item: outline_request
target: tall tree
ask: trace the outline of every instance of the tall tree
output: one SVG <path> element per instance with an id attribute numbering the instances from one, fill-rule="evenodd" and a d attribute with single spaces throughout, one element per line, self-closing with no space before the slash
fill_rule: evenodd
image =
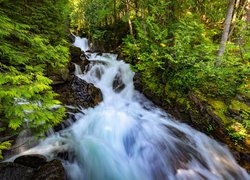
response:
<path id="1" fill-rule="evenodd" d="M 250 22 L 250 0 L 248 0 L 248 3 L 246 9 L 246 28 L 247 30 Z"/>
<path id="2" fill-rule="evenodd" d="M 125 0 L 126 10 L 126 14 L 128 18 L 128 23 L 131 36 L 132 34 L 133 36 L 133 31 L 132 22 L 130 16 L 130 9 L 129 0 Z"/>
<path id="3" fill-rule="evenodd" d="M 228 37 L 230 29 L 230 26 L 231 22 L 234 9 L 235 4 L 235 0 L 229 0 L 229 3 L 226 16 L 224 23 L 224 27 L 221 40 L 219 49 L 218 54 L 219 57 L 222 56 L 225 51 L 226 47 L 226 44 Z"/>

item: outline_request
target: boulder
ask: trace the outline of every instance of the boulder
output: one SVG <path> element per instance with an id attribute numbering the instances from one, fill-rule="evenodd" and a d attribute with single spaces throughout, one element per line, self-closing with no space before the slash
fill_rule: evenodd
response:
<path id="1" fill-rule="evenodd" d="M 31 180 L 32 178 L 33 172 L 34 172 L 33 168 L 28 167 L 18 164 L 10 162 L 6 162 L 8 163 L 0 163 L 0 179 L 3 180 Z"/>
<path id="2" fill-rule="evenodd" d="M 71 62 L 78 63 L 82 61 L 81 58 L 81 53 L 82 55 L 81 49 L 72 45 L 71 44 L 70 49 Z"/>
<path id="3" fill-rule="evenodd" d="M 92 107 L 96 106 L 98 103 L 102 101 L 102 94 L 100 89 L 95 87 L 93 84 L 89 83 L 88 84 L 85 80 L 78 78 L 80 77 L 75 76 L 72 83 L 72 88 L 74 97 L 77 104 L 85 108 Z"/>
<path id="4" fill-rule="evenodd" d="M 52 81 L 52 85 L 56 85 L 65 83 L 65 82 L 70 80 L 71 79 L 69 67 L 68 66 L 64 66 L 66 67 L 59 69 L 55 69 L 49 68 L 47 71 L 47 77 L 51 79 Z"/>
<path id="5" fill-rule="evenodd" d="M 92 84 L 85 81 L 76 76 L 74 76 L 73 81 L 65 84 L 53 86 L 53 90 L 60 95 L 58 98 L 64 105 L 79 106 L 81 106 L 85 108 L 92 107 L 93 107 L 102 101 L 102 95 L 101 90 L 97 88 Z"/>
<path id="6" fill-rule="evenodd" d="M 113 83 L 113 87 L 114 91 L 118 93 L 122 91 L 125 87 L 125 85 L 122 80 L 120 75 L 118 74 L 117 74 L 114 79 Z"/>
<path id="7" fill-rule="evenodd" d="M 143 86 L 141 80 L 141 74 L 137 72 L 135 72 L 135 74 L 133 78 L 134 86 L 137 91 L 142 92 L 143 92 Z"/>
<path id="8" fill-rule="evenodd" d="M 68 39 L 70 43 L 74 43 L 75 41 L 75 36 L 73 34 L 69 34 L 68 37 Z"/>
<path id="9" fill-rule="evenodd" d="M 16 158 L 16 159 L 14 163 L 12 162 L 0 163 L 0 179 L 3 180 L 45 180 L 43 179 L 50 180 L 62 180 L 66 179 L 66 174 L 63 166 L 60 160 L 54 160 L 47 162 L 45 157 L 41 155 L 26 155 Z"/>
<path id="10" fill-rule="evenodd" d="M 33 180 L 45 180 L 43 179 L 50 180 L 62 180 L 66 179 L 66 176 L 65 171 L 61 162 L 62 161 L 57 160 L 53 160 L 49 162 L 42 166 L 33 174 L 32 179 Z"/>
<path id="11" fill-rule="evenodd" d="M 43 156 L 38 154 L 35 154 L 31 155 L 25 155 L 17 157 L 14 161 L 14 163 L 15 163 L 29 167 L 34 168 L 38 168 L 43 165 L 46 164 L 47 158 Z"/>

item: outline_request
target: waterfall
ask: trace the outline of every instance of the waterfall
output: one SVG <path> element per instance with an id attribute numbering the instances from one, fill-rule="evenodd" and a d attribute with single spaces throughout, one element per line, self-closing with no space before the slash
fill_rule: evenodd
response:
<path id="1" fill-rule="evenodd" d="M 78 65 L 74 63 L 75 69 L 75 70 L 74 74 L 77 75 L 81 75 L 82 73 L 81 67 Z"/>
<path id="2" fill-rule="evenodd" d="M 52 135 L 40 144 L 24 153 L 24 154 L 35 153 L 39 153 L 44 155 L 51 159 L 58 158 L 58 153 L 62 153 L 67 154 L 67 158 L 62 159 L 65 168 L 69 179 L 100 180 L 182 180 L 190 179 L 194 180 L 207 179 L 218 180 L 227 179 L 245 180 L 250 178 L 249 174 L 242 168 L 237 163 L 227 148 L 223 145 L 183 123 L 178 122 L 170 117 L 170 116 L 151 102 L 138 92 L 134 90 L 133 79 L 134 72 L 131 71 L 128 64 L 117 60 L 117 56 L 113 54 L 105 53 L 101 55 L 86 52 L 90 63 L 87 71 L 83 74 L 77 73 L 79 77 L 101 89 L 103 96 L 103 101 L 94 108 L 84 109 L 76 115 L 77 121 L 70 127 Z M 86 45 L 87 40 L 84 38 L 76 38 L 74 45 L 79 47 L 84 51 L 90 48 Z"/>
<path id="3" fill-rule="evenodd" d="M 84 50 L 84 52 L 88 50 L 89 50 L 88 41 L 86 38 L 81 38 L 77 36 L 73 36 L 75 37 L 75 41 L 73 45 L 77 47 L 80 47 L 83 52 Z"/>

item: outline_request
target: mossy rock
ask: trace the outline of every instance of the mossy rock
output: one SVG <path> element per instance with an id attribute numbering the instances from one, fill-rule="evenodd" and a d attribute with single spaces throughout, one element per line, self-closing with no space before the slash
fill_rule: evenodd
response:
<path id="1" fill-rule="evenodd" d="M 227 124 L 229 121 L 228 122 L 229 118 L 224 114 L 229 110 L 226 109 L 228 109 L 226 104 L 222 101 L 212 99 L 208 99 L 208 104 L 211 105 L 212 109 L 211 109 L 215 115 L 216 115 L 222 120 L 223 124 Z"/>
<path id="2" fill-rule="evenodd" d="M 230 106 L 229 105 L 230 110 L 236 114 L 240 114 L 242 110 L 243 111 L 247 113 L 250 114 L 250 108 L 246 103 L 238 101 L 239 100 L 232 100 Z"/>

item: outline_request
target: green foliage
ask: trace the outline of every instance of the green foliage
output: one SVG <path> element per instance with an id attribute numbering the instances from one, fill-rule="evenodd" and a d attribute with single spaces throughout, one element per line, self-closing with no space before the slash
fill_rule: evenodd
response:
<path id="1" fill-rule="evenodd" d="M 236 123 L 233 124 L 229 127 L 227 129 L 229 135 L 235 144 L 239 144 L 243 142 L 246 138 L 248 136 L 247 131 L 242 125 L 242 124 L 236 122 Z"/>
<path id="2" fill-rule="evenodd" d="M 2 159 L 3 158 L 2 153 L 3 150 L 7 150 L 11 145 L 11 141 L 3 141 L 5 142 L 1 142 L 0 145 L 0 159 Z"/>
<path id="3" fill-rule="evenodd" d="M 135 33 L 133 37 L 129 36 L 123 41 L 122 52 L 128 62 L 133 63 L 133 69 L 141 74 L 142 80 L 145 88 L 158 97 L 164 99 L 164 102 L 177 105 L 183 107 L 187 113 L 191 114 L 192 118 L 200 113 L 200 117 L 203 117 L 204 111 L 209 111 L 207 115 L 216 116 L 220 121 L 221 125 L 235 143 L 243 143 L 249 136 L 249 111 L 248 113 L 250 95 L 249 86 L 249 82 L 250 66 L 249 62 L 250 56 L 250 35 L 249 26 L 247 30 L 245 19 L 238 20 L 235 24 L 235 32 L 230 35 L 231 42 L 228 42 L 226 51 L 223 57 L 219 59 L 217 56 L 217 52 L 222 31 L 223 23 L 227 8 L 227 1 L 218 1 L 214 0 L 204 1 L 189 0 L 184 2 L 179 0 L 175 0 L 167 3 L 164 1 L 158 0 L 153 2 L 146 1 L 140 8 L 144 14 L 134 19 L 133 24 L 135 28 Z M 239 94 L 243 99 L 239 102 L 232 108 L 230 104 Z M 204 131 L 211 132 L 216 132 L 216 126 L 207 126 Z M 201 125 L 203 129 L 207 125 L 205 121 L 202 123 L 200 119 L 190 120 Z M 193 99 L 189 94 L 195 94 Z M 237 120 L 233 118 L 237 115 Z"/>
<path id="4" fill-rule="evenodd" d="M 122 50 L 122 54 L 126 61 L 132 64 L 133 69 L 141 74 L 143 86 L 151 93 L 155 95 L 165 103 L 174 104 L 183 109 L 190 115 L 192 123 L 203 126 L 202 129 L 207 132 L 215 132 L 218 126 L 224 127 L 223 131 L 227 131 L 230 137 L 242 142 L 248 137 L 249 131 L 249 112 L 246 110 L 250 99 L 249 82 L 250 66 L 249 62 L 250 56 L 250 39 L 249 22 L 247 28 L 246 19 L 246 9 L 243 5 L 248 1 L 238 1 L 236 2 L 226 50 L 222 57 L 217 57 L 218 50 L 223 28 L 223 24 L 226 14 L 228 5 L 228 1 L 209 0 L 174 0 L 170 1 L 160 0 L 106 0 L 70 0 L 74 5 L 74 10 L 70 17 L 76 17 L 73 23 L 77 30 L 84 29 L 90 37 L 90 41 L 105 39 L 106 46 L 120 42 L 126 33 L 128 36 L 122 40 L 123 44 L 118 48 Z M 232 103 L 239 94 L 242 98 L 240 103 L 236 104 L 237 107 L 241 106 L 240 110 L 230 108 Z M 239 128 L 244 129 L 244 135 L 237 132 L 230 127 L 234 123 L 239 123 Z M 208 116 L 203 119 L 203 112 Z M 212 117 L 215 121 L 207 120 Z M 123 33 L 118 35 L 118 31 Z"/>
<path id="5" fill-rule="evenodd" d="M 68 61 L 69 57 L 69 46 L 66 40 L 67 14 L 67 0 L 59 1 L 52 1 L 50 0 L 25 2 L 20 0 L 14 2 L 5 0 L 0 2 L 0 67 L 0 122 L 7 132 L 15 133 L 26 127 L 31 128 L 34 132 L 41 133 L 45 132 L 49 128 L 57 124 L 61 121 L 65 113 L 63 107 L 59 106 L 60 102 L 54 99 L 56 95 L 52 90 L 50 85 L 52 81 L 44 75 L 48 68 L 63 68 Z M 9 142 L 5 142 L 1 147 L 7 147 Z"/>

